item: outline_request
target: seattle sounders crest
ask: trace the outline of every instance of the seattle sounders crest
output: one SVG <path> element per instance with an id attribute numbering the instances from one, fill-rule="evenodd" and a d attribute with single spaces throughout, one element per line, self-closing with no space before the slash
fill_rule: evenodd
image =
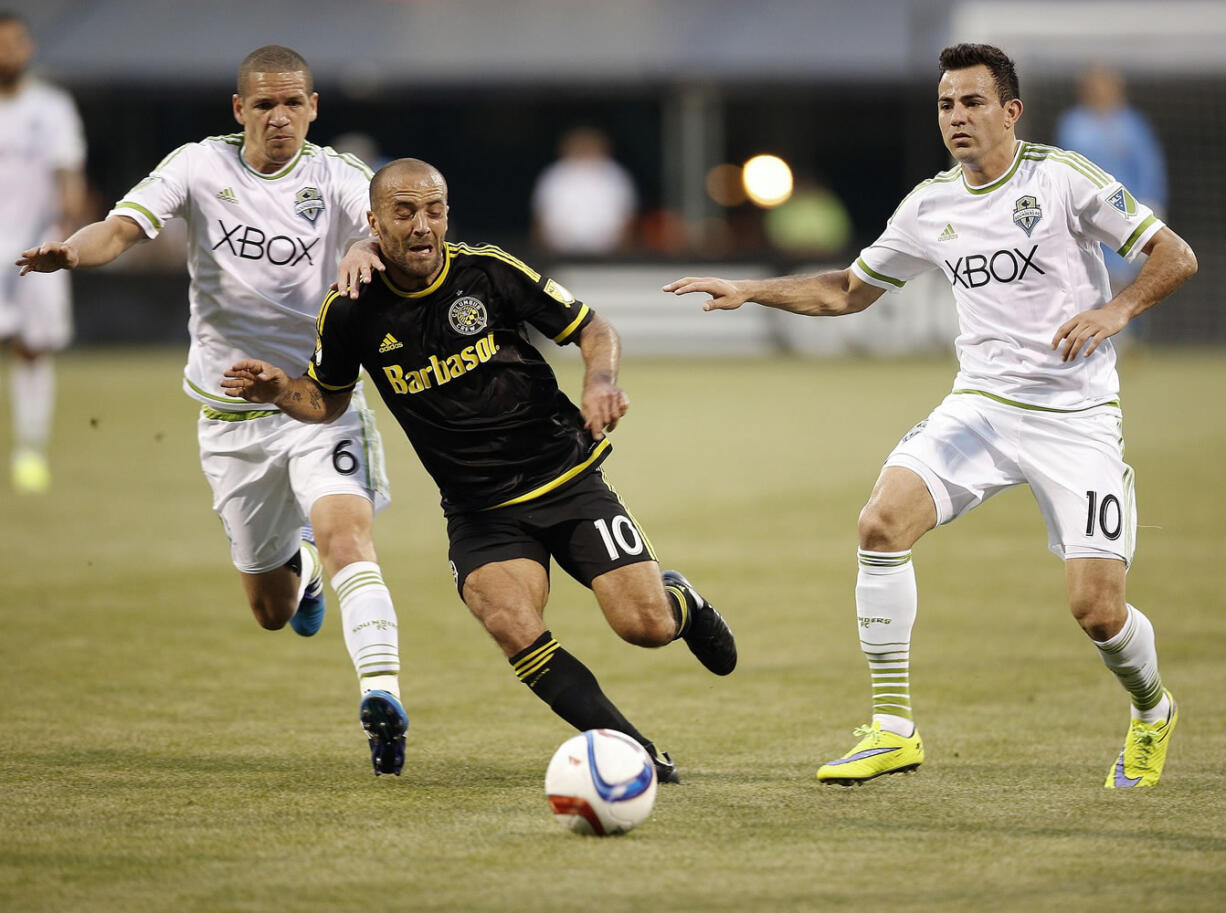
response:
<path id="1" fill-rule="evenodd" d="M 1029 237 L 1035 227 L 1042 217 L 1042 212 L 1036 198 L 1028 195 L 1020 198 L 1016 201 L 1013 216 L 1014 221 Z"/>
<path id="2" fill-rule="evenodd" d="M 295 212 L 312 223 L 316 222 L 317 217 L 326 208 L 321 193 L 316 187 L 303 187 L 296 193 L 294 208 Z"/>

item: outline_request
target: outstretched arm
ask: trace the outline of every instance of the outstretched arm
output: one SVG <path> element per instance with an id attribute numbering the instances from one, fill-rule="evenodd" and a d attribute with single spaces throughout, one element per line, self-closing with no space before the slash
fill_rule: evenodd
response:
<path id="1" fill-rule="evenodd" d="M 52 272 L 63 269 L 88 268 L 111 262 L 137 243 L 145 239 L 144 232 L 135 220 L 122 216 L 111 216 L 104 220 L 84 226 L 62 242 L 46 242 L 39 246 L 23 251 L 15 265 L 22 267 L 20 276 L 31 272 Z"/>
<path id="2" fill-rule="evenodd" d="M 749 301 L 762 305 L 809 316 L 835 316 L 862 311 L 884 294 L 883 290 L 864 282 L 849 269 L 806 276 L 790 276 L 757 280 L 730 280 L 711 277 L 684 277 L 664 286 L 662 290 L 679 295 L 700 291 L 711 296 L 702 306 L 704 310 L 734 309 Z"/>
<path id="3" fill-rule="evenodd" d="M 599 316 L 595 316 L 581 332 L 579 344 L 586 368 L 580 410 L 585 420 L 585 426 L 596 440 L 602 439 L 606 431 L 612 431 L 629 407 L 628 395 L 616 384 L 620 360 L 620 339 L 611 324 Z"/>
<path id="4" fill-rule="evenodd" d="M 308 375 L 291 378 L 279 368 L 261 360 L 242 360 L 225 372 L 220 386 L 227 395 L 255 403 L 264 403 L 277 406 L 282 412 L 299 421 L 306 423 L 325 423 L 333 420 L 347 408 L 352 394 L 351 390 L 335 392 L 324 390 Z"/>
<path id="5" fill-rule="evenodd" d="M 1188 244 L 1171 229 L 1164 227 L 1142 249 L 1148 258 L 1134 281 L 1104 306 L 1082 312 L 1061 326 L 1052 340 L 1052 349 L 1060 349 L 1063 362 L 1072 361 L 1084 347 L 1082 357 L 1089 357 L 1102 341 L 1122 330 L 1130 320 L 1157 304 L 1198 271 L 1197 258 Z"/>

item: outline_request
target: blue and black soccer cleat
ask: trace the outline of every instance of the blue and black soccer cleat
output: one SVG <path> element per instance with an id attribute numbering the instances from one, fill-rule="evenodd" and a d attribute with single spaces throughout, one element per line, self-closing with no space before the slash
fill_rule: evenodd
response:
<path id="1" fill-rule="evenodd" d="M 369 739 L 372 763 L 375 775 L 386 774 L 400 775 L 405 759 L 405 734 L 409 726 L 409 719 L 399 700 L 390 692 L 374 689 L 363 696 L 360 707 L 360 719 Z"/>

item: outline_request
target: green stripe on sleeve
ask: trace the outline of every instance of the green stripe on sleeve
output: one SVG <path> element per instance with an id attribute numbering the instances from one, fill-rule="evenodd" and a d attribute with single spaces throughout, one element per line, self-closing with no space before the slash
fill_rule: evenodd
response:
<path id="1" fill-rule="evenodd" d="M 160 220 L 149 210 L 143 206 L 134 202 L 124 200 L 115 204 L 115 209 L 129 208 L 135 210 L 144 216 L 149 221 L 156 231 L 161 232 L 163 225 Z"/>
<path id="2" fill-rule="evenodd" d="M 862 258 L 857 258 L 856 265 L 870 277 L 879 281 L 884 282 L 900 289 L 904 287 L 906 282 L 877 272 L 867 265 Z"/>
<path id="3" fill-rule="evenodd" d="M 1117 252 L 1121 256 L 1127 256 L 1137 241 L 1148 228 L 1157 220 L 1155 216 L 1151 214 L 1137 228 Z"/>

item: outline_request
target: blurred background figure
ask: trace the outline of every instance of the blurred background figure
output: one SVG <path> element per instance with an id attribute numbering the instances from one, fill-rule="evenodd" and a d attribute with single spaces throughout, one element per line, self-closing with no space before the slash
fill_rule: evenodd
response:
<path id="1" fill-rule="evenodd" d="M 603 131 L 594 127 L 580 126 L 571 129 L 562 136 L 558 148 L 558 159 L 546 168 L 537 179 L 532 195 L 535 241 L 547 252 L 564 256 L 599 257 L 612 254 L 624 248 L 638 207 L 638 193 L 629 172 L 612 158 L 609 139 Z"/>
<path id="2" fill-rule="evenodd" d="M 1123 76 L 1116 70 L 1103 66 L 1093 66 L 1082 75 L 1079 86 L 1079 102 L 1060 116 L 1056 126 L 1056 145 L 1082 154 L 1119 180 L 1134 197 L 1151 208 L 1159 218 L 1165 218 L 1167 205 L 1167 178 L 1165 156 L 1154 130 L 1146 117 L 1128 103 Z M 1139 267 L 1128 264 L 1113 251 L 1105 250 L 1105 260 L 1111 279 L 1112 289 L 1117 292 L 1131 281 Z"/>
<path id="3" fill-rule="evenodd" d="M 82 125 L 73 101 L 66 92 L 27 74 L 36 47 L 23 18 L 14 12 L 0 11 L 0 248 L 7 254 L 9 266 L 0 276 L 0 341 L 13 351 L 10 371 L 13 432 L 11 482 L 17 493 L 41 494 L 50 487 L 50 472 L 46 454 L 54 415 L 55 385 L 53 354 L 68 345 L 72 335 L 71 286 L 68 273 L 40 275 L 18 282 L 18 271 L 12 264 L 21 251 L 58 232 L 66 235 L 84 220 L 86 200 L 83 167 L 86 153 Z"/>
<path id="4" fill-rule="evenodd" d="M 767 239 L 773 248 L 790 258 L 812 260 L 835 260 L 845 253 L 853 238 L 853 225 L 846 207 L 836 194 L 813 175 L 803 175 L 798 178 L 792 195 L 783 203 L 765 212 L 763 228 Z"/>
<path id="5" fill-rule="evenodd" d="M 360 131 L 350 131 L 338 135 L 331 140 L 330 144 L 333 149 L 339 153 L 353 155 L 370 167 L 372 171 L 376 171 L 392 160 L 382 152 L 379 142 L 371 134 Z"/>

